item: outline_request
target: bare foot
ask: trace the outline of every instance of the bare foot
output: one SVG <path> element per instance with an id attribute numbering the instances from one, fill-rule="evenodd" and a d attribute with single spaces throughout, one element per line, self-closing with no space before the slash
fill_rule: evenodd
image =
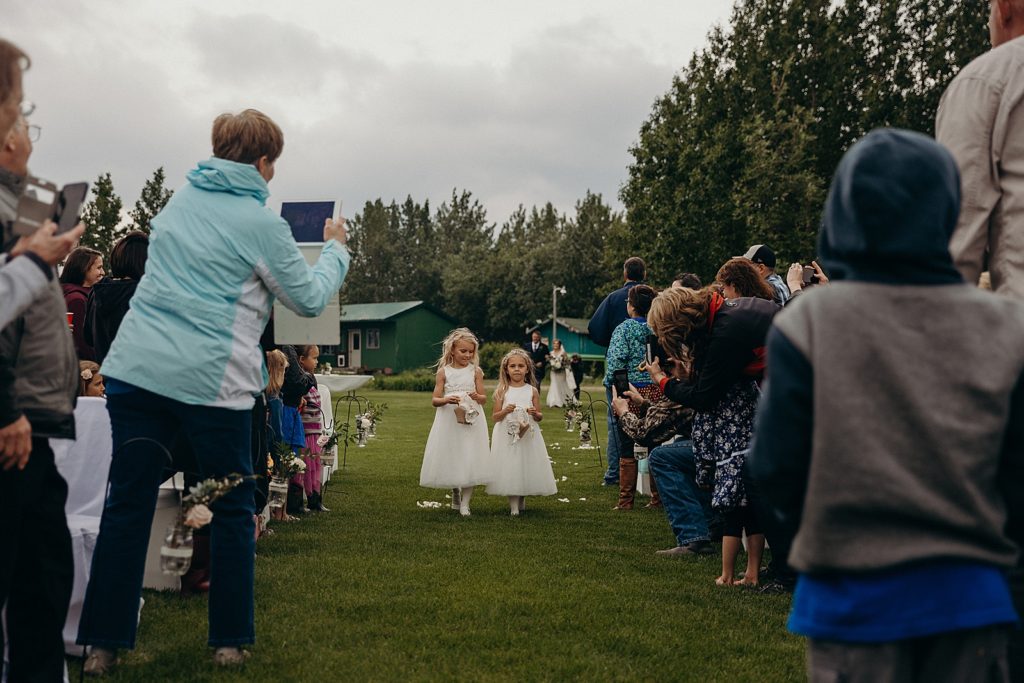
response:
<path id="1" fill-rule="evenodd" d="M 759 585 L 757 579 L 749 579 L 744 576 L 743 578 L 735 580 L 732 584 L 736 586 L 755 587 Z"/>
<path id="2" fill-rule="evenodd" d="M 730 586 L 735 584 L 734 580 L 732 576 L 720 575 L 715 581 L 716 585 L 723 586 Z"/>

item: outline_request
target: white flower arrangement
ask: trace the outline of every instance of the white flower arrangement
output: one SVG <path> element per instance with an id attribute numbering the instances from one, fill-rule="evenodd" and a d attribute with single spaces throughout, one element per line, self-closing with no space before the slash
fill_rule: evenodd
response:
<path id="1" fill-rule="evenodd" d="M 564 370 L 564 357 L 560 354 L 554 354 L 556 355 L 551 355 L 549 363 L 550 367 L 553 372 L 560 372 Z"/>
<path id="2" fill-rule="evenodd" d="M 517 406 L 509 416 L 505 418 L 507 426 L 506 431 L 511 439 L 511 443 L 515 444 L 529 432 L 532 428 L 532 421 L 529 415 L 523 407 Z"/>
<path id="3" fill-rule="evenodd" d="M 459 401 L 455 409 L 456 418 L 459 423 L 469 425 L 474 424 L 480 413 L 478 405 L 475 400 L 470 397 L 468 392 L 460 392 L 454 395 L 458 396 Z"/>
<path id="4" fill-rule="evenodd" d="M 190 487 L 189 492 L 182 500 L 183 524 L 197 529 L 210 523 L 213 517 L 213 513 L 209 506 L 215 501 L 249 478 L 238 474 L 231 474 L 222 478 L 209 478 L 198 483 L 194 486 Z"/>

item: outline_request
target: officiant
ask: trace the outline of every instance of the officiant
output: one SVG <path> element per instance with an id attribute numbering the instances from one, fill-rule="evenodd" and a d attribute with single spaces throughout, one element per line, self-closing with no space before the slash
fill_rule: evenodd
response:
<path id="1" fill-rule="evenodd" d="M 523 345 L 524 350 L 529 354 L 533 363 L 534 373 L 537 387 L 539 388 L 544 378 L 547 367 L 547 358 L 550 352 L 549 347 L 542 342 L 540 332 L 535 330 L 531 336 L 531 341 Z"/>

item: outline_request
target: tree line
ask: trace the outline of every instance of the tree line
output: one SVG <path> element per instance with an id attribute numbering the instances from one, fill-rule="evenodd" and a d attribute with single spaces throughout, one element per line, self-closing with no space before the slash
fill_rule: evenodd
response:
<path id="1" fill-rule="evenodd" d="M 566 294 L 558 296 L 559 317 L 588 317 L 610 288 L 621 286 L 622 263 L 626 257 L 625 221 L 599 195 L 589 192 L 576 203 L 572 214 L 561 213 L 550 203 L 527 210 L 521 205 L 500 227 L 489 221 L 484 206 L 468 191 L 453 190 L 452 195 L 433 211 L 427 199 L 421 203 L 408 196 L 404 202 L 368 201 L 350 222 L 351 268 L 342 294 L 346 303 L 422 300 L 436 306 L 487 340 L 519 340 L 527 327 L 551 315 L 553 286 L 565 286 Z"/>

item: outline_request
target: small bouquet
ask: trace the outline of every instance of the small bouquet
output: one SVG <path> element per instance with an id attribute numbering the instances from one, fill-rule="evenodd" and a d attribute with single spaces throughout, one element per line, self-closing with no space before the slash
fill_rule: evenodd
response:
<path id="1" fill-rule="evenodd" d="M 506 419 L 507 429 L 507 433 L 511 439 L 513 445 L 526 435 L 532 429 L 532 420 L 524 408 L 517 406 L 514 410 Z"/>
<path id="2" fill-rule="evenodd" d="M 305 472 L 306 466 L 303 460 L 294 454 L 290 446 L 282 441 L 275 444 L 275 452 L 277 456 L 277 460 L 272 471 L 272 477 L 288 479 L 298 474 Z"/>
<path id="3" fill-rule="evenodd" d="M 567 431 L 573 431 L 574 425 L 582 416 L 581 403 L 572 392 L 564 396 L 564 417 Z"/>
<path id="4" fill-rule="evenodd" d="M 356 436 L 350 433 L 350 425 L 346 422 L 336 422 L 332 431 L 323 434 L 317 439 L 317 443 L 321 448 L 325 452 L 347 441 L 352 442 L 356 441 Z"/>
<path id="5" fill-rule="evenodd" d="M 212 503 L 242 483 L 247 477 L 237 474 L 231 474 L 221 479 L 209 478 L 200 482 L 189 489 L 189 493 L 182 500 L 183 524 L 194 529 L 197 529 L 208 524 L 212 521 L 213 513 L 210 508 Z"/>
<path id="6" fill-rule="evenodd" d="M 555 372 L 562 372 L 564 369 L 564 357 L 560 354 L 550 356 L 549 364 L 552 371 Z"/>
<path id="7" fill-rule="evenodd" d="M 457 422 L 460 424 L 465 424 L 469 425 L 474 424 L 480 413 L 478 405 L 469 395 L 468 392 L 459 392 L 456 396 L 460 399 L 454 410 Z"/>

